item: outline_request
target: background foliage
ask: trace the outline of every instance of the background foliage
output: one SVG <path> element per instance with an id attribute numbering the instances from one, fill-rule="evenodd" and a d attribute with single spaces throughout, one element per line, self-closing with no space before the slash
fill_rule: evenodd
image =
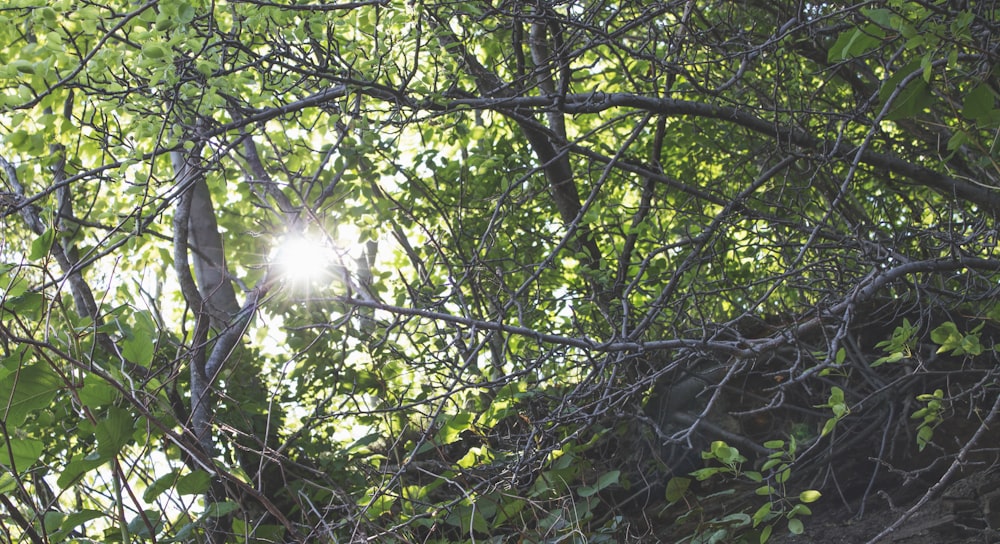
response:
<path id="1" fill-rule="evenodd" d="M 765 541 L 776 531 L 802 532 L 816 500 L 860 514 L 879 489 L 925 499 L 953 474 L 990 466 L 999 450 L 986 429 L 996 424 L 997 235 L 1000 32 L 995 4 L 975 1 L 795 2 L 426 2 L 366 0 L 341 4 L 252 0 L 10 1 L 0 8 L 0 166 L 2 170 L 0 425 L 0 529 L 8 541 L 235 542 L 664 540 Z M 291 262 L 290 240 L 308 239 L 307 260 Z"/>

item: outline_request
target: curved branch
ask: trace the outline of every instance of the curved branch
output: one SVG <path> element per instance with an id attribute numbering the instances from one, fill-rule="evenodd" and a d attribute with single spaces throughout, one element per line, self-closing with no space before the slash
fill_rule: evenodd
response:
<path id="1" fill-rule="evenodd" d="M 204 302 L 192 276 L 188 259 L 188 230 L 193 192 L 192 187 L 187 187 L 181 194 L 173 219 L 174 235 L 173 249 L 175 269 L 184 299 L 188 305 L 196 314 L 196 319 L 189 357 L 191 412 L 190 424 L 194 435 L 205 454 L 211 456 L 214 449 L 214 441 L 210 431 L 212 409 L 209 382 L 206 378 L 205 367 L 205 346 L 207 341 L 209 319 L 205 315 Z"/>
<path id="2" fill-rule="evenodd" d="M 792 145 L 837 158 L 853 158 L 858 150 L 853 146 L 817 137 L 802 129 L 778 124 L 761 118 L 744 110 L 700 102 L 644 96 L 626 93 L 596 93 L 568 95 L 558 106 L 555 97 L 535 96 L 508 98 L 491 98 L 457 99 L 447 103 L 446 109 L 466 108 L 489 109 L 504 111 L 527 108 L 560 108 L 568 114 L 598 113 L 614 108 L 633 108 L 666 116 L 687 116 L 716 119 L 729 122 L 774 138 L 778 144 Z M 860 157 L 861 162 L 870 166 L 884 169 L 949 196 L 960 198 L 991 209 L 1000 210 L 1000 190 L 966 182 L 894 156 L 869 150 L 863 150 Z"/>
<path id="3" fill-rule="evenodd" d="M 257 287 L 250 292 L 243 306 L 236 314 L 228 325 L 215 339 L 215 344 L 204 368 L 205 374 L 211 384 L 214 379 L 242 336 L 246 332 L 248 324 L 259 307 L 263 297 L 270 290 L 271 280 L 266 276 Z"/>
<path id="4" fill-rule="evenodd" d="M 227 271 L 224 249 L 210 193 L 204 175 L 194 163 L 197 155 L 197 150 L 185 156 L 181 151 L 171 152 L 171 159 L 178 185 L 185 188 L 190 207 L 189 212 L 186 244 L 192 249 L 195 278 L 203 303 L 202 309 L 208 312 L 214 326 L 218 328 L 224 325 L 239 309 L 234 290 Z"/>

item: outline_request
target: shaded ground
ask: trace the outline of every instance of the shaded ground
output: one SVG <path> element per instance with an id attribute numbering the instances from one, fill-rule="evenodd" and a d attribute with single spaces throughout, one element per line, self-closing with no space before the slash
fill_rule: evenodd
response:
<path id="1" fill-rule="evenodd" d="M 955 403 L 956 411 L 968 417 L 955 416 L 939 427 L 933 445 L 921 451 L 909 444 L 906 432 L 886 436 L 899 445 L 897 456 L 881 456 L 864 439 L 838 451 L 836 459 L 821 467 L 810 466 L 812 476 L 791 484 L 790 490 L 819 489 L 824 494 L 820 501 L 808 505 L 813 515 L 800 517 L 806 527 L 803 535 L 791 535 L 780 521 L 768 542 L 781 544 L 824 543 L 864 544 L 891 543 L 916 544 L 1000 544 L 1000 433 L 990 422 L 995 418 L 980 419 L 975 410 L 965 410 Z M 725 542 L 748 529 L 749 517 L 763 502 L 753 497 L 757 484 L 719 485 L 707 482 L 703 488 L 700 483 L 691 494 L 696 499 L 681 501 L 667 507 L 653 506 L 645 511 L 646 534 L 661 542 L 676 542 L 697 532 L 706 538 L 730 519 L 736 531 L 711 542 Z M 873 474 L 874 463 L 883 468 Z M 870 430 L 858 436 L 874 436 Z M 733 516 L 742 516 L 748 521 L 742 522 Z M 879 432 L 891 432 L 880 426 Z"/>
<path id="2" fill-rule="evenodd" d="M 920 497 L 901 505 L 892 504 L 884 492 L 869 500 L 866 513 L 859 519 L 844 508 L 814 508 L 814 514 L 806 521 L 806 534 L 796 536 L 788 534 L 775 534 L 769 542 L 781 544 L 816 543 L 839 543 L 896 542 L 906 544 L 969 544 L 1000 543 L 1000 471 L 988 473 L 978 473 L 963 477 L 946 487 L 939 497 L 927 501 L 890 533 L 878 537 L 915 506 Z"/>

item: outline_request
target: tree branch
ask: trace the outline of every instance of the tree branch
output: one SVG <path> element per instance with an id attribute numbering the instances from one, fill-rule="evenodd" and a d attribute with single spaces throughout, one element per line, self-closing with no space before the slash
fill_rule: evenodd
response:
<path id="1" fill-rule="evenodd" d="M 857 150 L 854 146 L 816 137 L 804 130 L 768 121 L 741 109 L 699 102 L 644 96 L 625 93 L 594 93 L 565 96 L 560 107 L 567 114 L 599 113 L 614 108 L 632 108 L 668 116 L 687 116 L 717 119 L 735 124 L 774 138 L 778 144 L 793 145 L 832 157 L 852 159 Z M 948 196 L 957 197 L 994 210 L 1000 210 L 1000 188 L 994 188 L 963 181 L 897 157 L 864 149 L 861 154 L 861 162 L 870 166 L 884 169 L 936 190 Z M 554 108 L 558 105 L 554 97 L 538 96 L 527 96 L 512 98 L 489 98 L 457 99 L 447 103 L 445 109 L 467 108 L 507 111 L 528 108 Z"/>
<path id="2" fill-rule="evenodd" d="M 234 315 L 240 310 L 236 300 L 235 291 L 229 278 L 223 245 L 210 193 L 204 175 L 195 163 L 199 146 L 189 154 L 178 151 L 171 152 L 171 159 L 178 187 L 184 187 L 188 195 L 190 208 L 187 242 L 192 250 L 195 279 L 203 300 L 202 309 L 207 312 L 211 318 L 213 326 L 220 328 Z"/>
<path id="3" fill-rule="evenodd" d="M 191 273 L 188 257 L 189 218 L 194 187 L 188 186 L 181 194 L 173 219 L 174 233 L 173 253 L 174 257 L 174 266 L 184 299 L 195 314 L 195 327 L 191 341 L 191 347 L 188 358 L 190 376 L 191 428 L 201 447 L 207 456 L 211 456 L 214 449 L 214 441 L 211 433 L 212 403 L 209 381 L 206 377 L 205 366 L 205 350 L 209 329 L 209 318 L 205 315 L 204 302 Z"/>
<path id="4" fill-rule="evenodd" d="M 887 286 L 909 275 L 927 272 L 943 272 L 967 269 L 1000 271 L 1000 259 L 962 258 L 946 258 L 909 262 L 890 269 L 879 269 L 870 273 L 847 299 L 815 314 L 813 318 L 797 323 L 794 331 L 781 331 L 772 337 L 752 340 L 714 340 L 677 338 L 673 339 L 645 341 L 612 339 L 605 341 L 584 337 L 574 337 L 542 332 L 531 328 L 506 324 L 501 322 L 470 318 L 437 311 L 392 305 L 369 300 L 345 297 L 334 297 L 335 301 L 343 304 L 380 310 L 396 315 L 419 317 L 477 330 L 495 331 L 524 337 L 538 342 L 582 349 L 595 353 L 636 352 L 689 348 L 741 357 L 753 357 L 787 342 L 790 336 L 803 336 L 834 316 L 842 315 L 849 305 L 857 305 L 871 299 Z"/>
<path id="5" fill-rule="evenodd" d="M 80 315 L 92 318 L 97 343 L 106 353 L 118 359 L 121 365 L 134 377 L 145 377 L 149 370 L 125 359 L 112 339 L 105 333 L 98 330 L 103 321 L 93 292 L 83 276 L 79 261 L 68 254 L 61 240 L 53 240 L 50 253 L 59 265 L 70 288 L 76 310 Z M 4 158 L 0 156 L 0 168 L 5 172 L 8 181 L 20 201 L 17 205 L 21 216 L 31 231 L 40 236 L 48 229 L 40 217 L 38 209 L 34 205 L 24 203 L 24 187 L 19 181 L 15 166 Z M 60 162 L 55 173 L 55 181 L 59 182 L 65 177 L 62 168 L 63 161 Z M 64 196 L 59 201 L 64 202 L 69 197 Z"/>

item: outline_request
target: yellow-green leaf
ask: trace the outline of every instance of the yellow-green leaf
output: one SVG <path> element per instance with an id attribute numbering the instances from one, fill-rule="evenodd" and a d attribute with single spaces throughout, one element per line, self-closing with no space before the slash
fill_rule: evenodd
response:
<path id="1" fill-rule="evenodd" d="M 800 493 L 799 500 L 804 503 L 811 503 L 817 501 L 821 496 L 821 492 L 814 490 L 807 490 Z"/>

